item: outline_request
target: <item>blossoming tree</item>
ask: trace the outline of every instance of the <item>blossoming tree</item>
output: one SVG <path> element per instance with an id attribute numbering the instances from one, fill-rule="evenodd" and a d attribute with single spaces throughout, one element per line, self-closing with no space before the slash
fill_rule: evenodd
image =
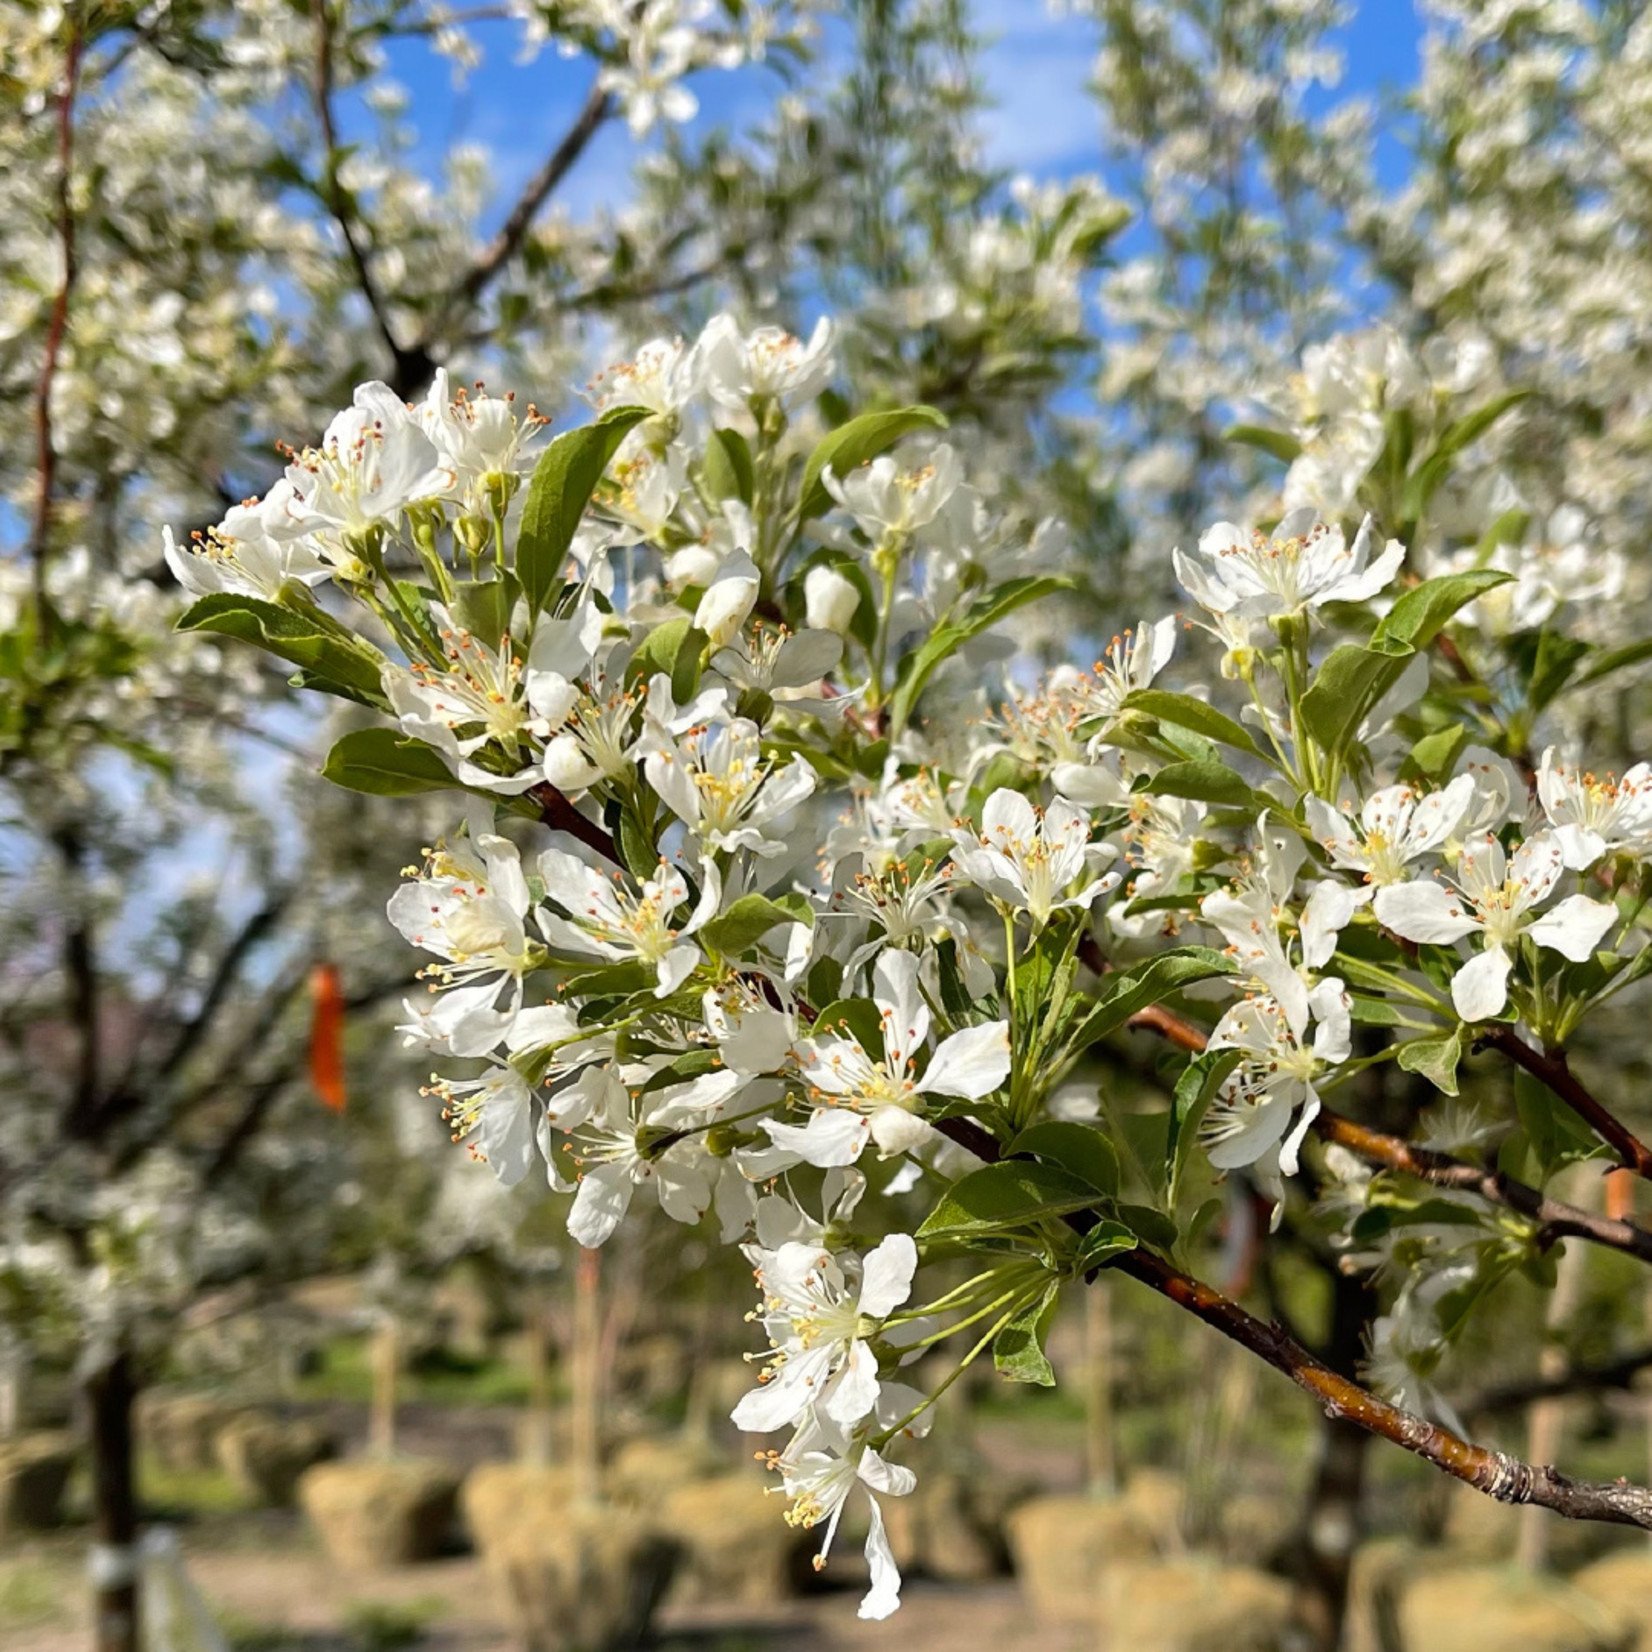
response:
<path id="1" fill-rule="evenodd" d="M 1566 686 L 1620 663 L 1581 642 L 1524 667 L 1483 616 L 1512 575 L 1483 565 L 1418 576 L 1388 524 L 1419 525 L 1456 450 L 1450 430 L 1390 453 L 1365 479 L 1382 512 L 1347 523 L 1296 509 L 1267 530 L 1218 523 L 1173 559 L 1197 623 L 1145 622 L 1112 642 L 1092 671 L 1062 667 L 1028 690 L 995 632 L 1009 615 L 1062 589 L 1046 531 L 998 521 L 927 407 L 823 417 L 832 330 L 799 339 L 717 318 L 694 343 L 654 341 L 597 380 L 594 420 L 551 438 L 511 401 L 434 386 L 414 405 L 368 384 L 266 496 L 171 561 L 198 598 L 184 628 L 249 636 L 367 715 L 327 759 L 334 781 L 376 795 L 457 794 L 456 823 L 390 900 L 391 921 L 428 960 L 403 1031 L 440 1063 L 431 1083 L 459 1140 L 507 1184 L 543 1174 L 581 1245 L 599 1246 L 643 1199 L 748 1249 L 771 1353 L 735 1421 L 767 1436 L 794 1523 L 820 1529 L 822 1563 L 847 1500 L 870 1504 L 868 1617 L 895 1610 L 900 1585 L 878 1503 L 915 1483 L 901 1456 L 958 1372 L 987 1353 L 1010 1379 L 1051 1382 L 1042 1340 L 1060 1289 L 1106 1270 L 1132 1278 L 1246 1347 L 1336 1415 L 1501 1501 L 1652 1528 L 1652 1494 L 1623 1481 L 1593 1484 L 1471 1441 L 1433 1380 L 1443 1352 L 1502 1278 L 1544 1278 L 1559 1241 L 1652 1256 L 1652 1232 L 1554 1198 L 1546 1180 L 1579 1157 L 1652 1171 L 1652 1153 L 1566 1056 L 1580 1025 L 1646 973 L 1642 892 L 1652 804 L 1644 769 L 1604 779 L 1566 744 L 1536 744 Z M 1334 1369 L 1189 1271 L 1216 1203 L 1193 1204 L 1200 1162 L 1253 1180 L 1281 1214 L 1304 1174 L 1333 1197 L 1349 1268 L 1381 1267 L 1393 1300 L 1373 1348 L 1374 1388 Z M 1165 1095 L 1162 1164 L 1125 1169 L 1112 1131 L 1053 1112 L 1054 1091 L 1130 1030 L 1155 1032 L 1185 1056 Z M 1506 1070 L 1495 1163 L 1443 1103 L 1403 1138 L 1340 1106 L 1356 1074 L 1392 1066 L 1454 1098 L 1476 1051 Z M 939 1344 L 958 1351 L 952 1374 L 921 1394 L 901 1374 Z M 963 1282 L 929 1289 L 930 1264 L 963 1257 Z"/>

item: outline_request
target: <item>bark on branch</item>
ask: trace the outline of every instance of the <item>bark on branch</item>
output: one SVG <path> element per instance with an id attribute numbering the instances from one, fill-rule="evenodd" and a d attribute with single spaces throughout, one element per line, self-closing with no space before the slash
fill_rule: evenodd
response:
<path id="1" fill-rule="evenodd" d="M 1492 1204 L 1503 1206 L 1540 1224 L 1544 1244 L 1572 1236 L 1630 1254 L 1652 1263 L 1652 1232 L 1627 1221 L 1605 1216 L 1555 1198 L 1496 1169 L 1475 1164 L 1446 1153 L 1416 1146 L 1398 1137 L 1370 1128 L 1326 1107 L 1311 1126 L 1320 1139 L 1343 1147 L 1367 1162 L 1410 1175 L 1437 1187 L 1472 1193 Z M 1198 1054 L 1206 1048 L 1207 1036 L 1198 1026 L 1156 1004 L 1139 1012 L 1129 1020 L 1132 1027 L 1155 1032 L 1179 1048 Z M 1523 1043 L 1516 1038 L 1511 1042 L 1531 1057 L 1549 1062 Z"/>
<path id="2" fill-rule="evenodd" d="M 1452 1477 L 1501 1502 L 1544 1507 L 1567 1518 L 1652 1528 L 1652 1491 L 1626 1482 L 1577 1482 L 1551 1466 L 1526 1463 L 1494 1448 L 1475 1445 L 1449 1430 L 1399 1408 L 1330 1369 L 1276 1325 L 1257 1318 L 1240 1305 L 1141 1246 L 1110 1257 L 1107 1268 L 1137 1280 L 1251 1352 L 1313 1397 L 1326 1413 L 1419 1456 Z M 947 1119 L 937 1125 L 942 1132 L 989 1163 L 1002 1157 L 997 1140 L 981 1127 L 963 1119 Z M 1087 1232 L 1099 1218 L 1083 1210 L 1063 1218 L 1076 1232 Z"/>
<path id="3" fill-rule="evenodd" d="M 1563 1050 L 1540 1051 L 1527 1044 L 1512 1027 L 1499 1025 L 1489 1030 L 1478 1041 L 1486 1047 L 1494 1048 L 1544 1084 L 1555 1095 L 1569 1106 L 1619 1157 L 1624 1166 L 1642 1178 L 1652 1179 L 1652 1151 L 1582 1084 L 1571 1071 Z"/>

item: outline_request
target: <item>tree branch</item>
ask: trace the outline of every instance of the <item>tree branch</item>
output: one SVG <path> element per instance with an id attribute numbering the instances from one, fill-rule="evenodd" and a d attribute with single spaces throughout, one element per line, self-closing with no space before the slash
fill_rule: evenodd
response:
<path id="1" fill-rule="evenodd" d="M 48 627 L 47 576 L 57 464 L 51 409 L 52 391 L 67 330 L 70 300 L 77 274 L 75 221 L 71 201 L 75 103 L 84 41 L 78 11 L 73 5 L 65 9 L 66 41 L 63 86 L 57 104 L 57 174 L 55 182 L 55 204 L 62 269 L 49 316 L 35 398 L 37 473 L 35 509 L 30 542 L 37 614 L 43 634 Z"/>
<path id="2" fill-rule="evenodd" d="M 406 349 L 396 337 L 361 238 L 355 210 L 339 179 L 338 162 L 340 148 L 333 106 L 335 84 L 331 0 L 311 0 L 316 27 L 316 47 L 312 80 L 312 96 L 325 150 L 322 172 L 322 190 L 326 206 L 339 227 L 359 288 L 392 360 L 391 384 L 399 396 L 412 396 L 429 379 L 434 365 L 422 343 Z"/>
<path id="3" fill-rule="evenodd" d="M 1639 1373 L 1652 1366 L 1652 1347 L 1643 1347 L 1599 1366 L 1573 1366 L 1553 1376 L 1532 1378 L 1491 1388 L 1460 1403 L 1459 1408 L 1466 1416 L 1520 1409 L 1536 1401 L 1610 1389 L 1628 1389 Z"/>
<path id="4" fill-rule="evenodd" d="M 1614 1116 L 1571 1072 L 1564 1050 L 1540 1051 L 1527 1044 L 1512 1027 L 1500 1025 L 1487 1030 L 1477 1042 L 1497 1050 L 1540 1081 L 1571 1108 L 1617 1154 L 1625 1167 L 1644 1179 L 1652 1179 L 1652 1150 Z"/>
<path id="5" fill-rule="evenodd" d="M 420 339 L 418 348 L 428 351 L 449 319 L 474 307 L 520 247 L 542 207 L 582 155 L 599 128 L 609 119 L 615 108 L 613 95 L 594 84 L 576 119 L 536 173 L 528 181 L 498 232 L 465 272 Z"/>
<path id="6" fill-rule="evenodd" d="M 1652 1491 L 1625 1482 L 1576 1482 L 1552 1467 L 1526 1463 L 1496 1449 L 1475 1445 L 1445 1428 L 1400 1409 L 1330 1369 L 1277 1326 L 1268 1323 L 1140 1245 L 1108 1258 L 1107 1269 L 1136 1279 L 1251 1352 L 1315 1398 L 1327 1414 L 1415 1454 L 1452 1477 L 1501 1502 L 1542 1506 L 1567 1518 L 1630 1525 L 1652 1530 Z M 937 1129 L 990 1163 L 1003 1156 L 995 1137 L 969 1120 L 940 1120 Z M 1093 1212 L 1079 1211 L 1063 1218 L 1076 1232 L 1088 1232 L 1099 1219 Z"/>
<path id="7" fill-rule="evenodd" d="M 598 825 L 582 814 L 563 792 L 547 781 L 530 788 L 526 795 L 540 807 L 542 823 L 554 830 L 565 832 L 603 856 L 622 870 L 627 870 L 626 864 L 611 836 Z"/>
<path id="8" fill-rule="evenodd" d="M 1417 1146 L 1361 1124 L 1324 1107 L 1311 1126 L 1320 1139 L 1335 1143 L 1370 1163 L 1411 1175 L 1438 1187 L 1473 1193 L 1487 1202 L 1509 1208 L 1541 1225 L 1544 1245 L 1573 1236 L 1630 1254 L 1652 1263 L 1652 1232 L 1624 1220 L 1607 1217 L 1555 1198 L 1496 1169 L 1477 1165 L 1446 1153 Z M 1207 1036 L 1198 1026 L 1156 1004 L 1131 1017 L 1129 1026 L 1154 1031 L 1178 1047 L 1197 1054 L 1206 1048 Z M 1518 1047 L 1535 1058 L 1537 1053 L 1516 1039 Z"/>

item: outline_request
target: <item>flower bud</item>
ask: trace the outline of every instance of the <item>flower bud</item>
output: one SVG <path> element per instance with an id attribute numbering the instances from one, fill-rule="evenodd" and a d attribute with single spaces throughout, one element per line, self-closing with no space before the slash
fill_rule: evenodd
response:
<path id="1" fill-rule="evenodd" d="M 750 557 L 742 552 L 726 561 L 722 570 L 705 590 L 695 614 L 695 626 L 707 636 L 714 649 L 726 646 L 739 634 L 756 602 L 760 582 L 758 572 Z"/>
<path id="2" fill-rule="evenodd" d="M 835 569 L 826 565 L 817 565 L 808 572 L 805 579 L 806 625 L 812 629 L 825 629 L 842 635 L 846 634 L 859 606 L 860 594 L 853 582 Z"/>

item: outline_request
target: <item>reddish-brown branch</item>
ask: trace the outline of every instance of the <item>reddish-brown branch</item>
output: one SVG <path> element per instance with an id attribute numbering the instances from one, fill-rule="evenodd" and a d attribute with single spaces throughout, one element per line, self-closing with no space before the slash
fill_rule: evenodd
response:
<path id="1" fill-rule="evenodd" d="M 1419 1456 L 1447 1474 L 1502 1502 L 1542 1506 L 1568 1518 L 1652 1528 L 1652 1491 L 1622 1481 L 1603 1483 L 1573 1481 L 1550 1466 L 1525 1463 L 1497 1450 L 1472 1444 L 1445 1428 L 1400 1409 L 1328 1368 L 1277 1325 L 1260 1320 L 1234 1301 L 1178 1269 L 1143 1246 L 1111 1256 L 1107 1268 L 1135 1279 L 1250 1351 L 1316 1399 L 1326 1413 Z M 1002 1157 L 996 1138 L 966 1119 L 947 1119 L 937 1128 L 989 1163 Z M 1087 1232 L 1097 1219 L 1091 1212 L 1076 1212 L 1063 1219 L 1078 1232 Z"/>
<path id="2" fill-rule="evenodd" d="M 1527 1044 L 1512 1027 L 1500 1025 L 1487 1030 L 1478 1041 L 1484 1046 L 1496 1049 L 1540 1081 L 1571 1108 L 1619 1156 L 1625 1168 L 1646 1179 L 1652 1179 L 1652 1151 L 1583 1085 L 1570 1070 L 1564 1051 L 1540 1051 Z"/>
<path id="3" fill-rule="evenodd" d="M 71 196 L 74 147 L 74 115 L 84 40 L 78 10 L 70 6 L 65 13 L 66 40 L 63 82 L 57 105 L 57 174 L 55 182 L 56 225 L 62 268 L 49 316 L 35 398 L 37 465 L 35 512 L 30 544 L 38 619 L 43 629 L 48 625 L 47 576 L 57 472 L 57 460 L 51 410 L 53 387 L 66 335 L 71 297 L 77 274 L 76 228 Z"/>
<path id="4" fill-rule="evenodd" d="M 625 862 L 612 837 L 598 825 L 583 815 L 560 790 L 548 782 L 543 782 L 528 791 L 527 796 L 540 807 L 542 822 L 552 829 L 569 834 L 622 869 L 626 869 Z"/>
<path id="5" fill-rule="evenodd" d="M 1446 1153 L 1419 1147 L 1395 1136 L 1370 1128 L 1327 1108 L 1316 1117 L 1312 1128 L 1321 1139 L 1341 1146 L 1367 1162 L 1410 1175 L 1436 1186 L 1472 1193 L 1493 1204 L 1509 1208 L 1541 1225 L 1545 1244 L 1573 1236 L 1622 1251 L 1652 1263 L 1652 1233 L 1631 1222 L 1599 1214 L 1552 1197 L 1493 1168 L 1479 1166 Z M 1207 1035 L 1195 1024 L 1157 1004 L 1132 1015 L 1129 1026 L 1154 1032 L 1181 1049 L 1197 1054 L 1207 1047 Z M 1514 1039 L 1518 1048 L 1535 1058 L 1538 1053 Z"/>

